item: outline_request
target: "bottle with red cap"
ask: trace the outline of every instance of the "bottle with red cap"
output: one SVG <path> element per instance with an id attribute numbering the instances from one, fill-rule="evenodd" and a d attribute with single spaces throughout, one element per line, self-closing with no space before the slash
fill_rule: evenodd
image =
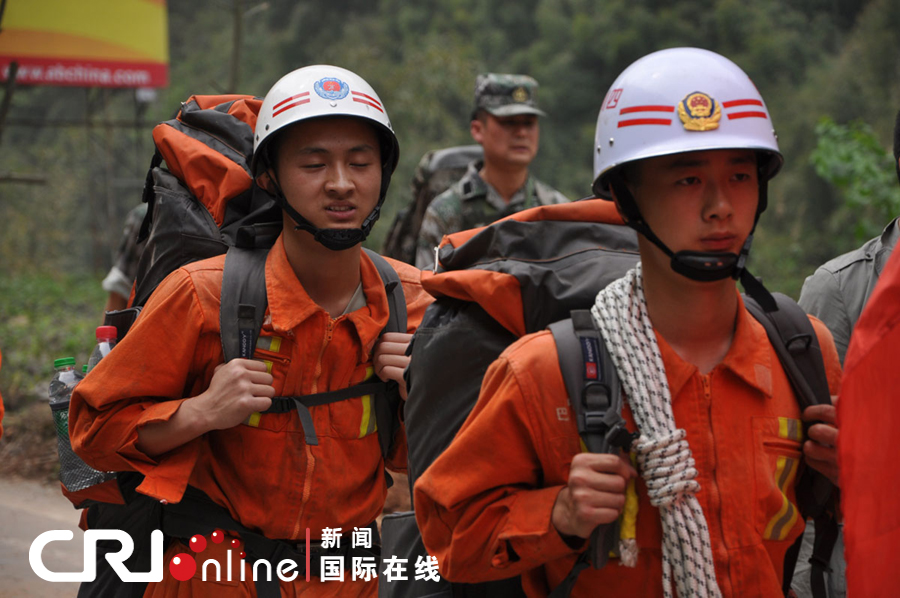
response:
<path id="1" fill-rule="evenodd" d="M 110 352 L 117 342 L 117 330 L 115 326 L 99 326 L 96 330 L 96 334 L 97 344 L 91 354 L 87 364 L 87 372 L 89 372 Z"/>

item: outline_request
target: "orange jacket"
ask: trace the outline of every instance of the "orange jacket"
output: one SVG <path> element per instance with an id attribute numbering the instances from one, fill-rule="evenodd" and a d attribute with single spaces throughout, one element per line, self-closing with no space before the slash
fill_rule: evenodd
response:
<path id="1" fill-rule="evenodd" d="M 138 491 L 156 499 L 179 502 L 188 483 L 202 491 L 244 525 L 275 539 L 304 539 L 308 527 L 313 538 L 319 538 L 322 529 L 341 527 L 345 533 L 369 524 L 380 514 L 386 493 L 382 459 L 377 436 L 370 425 L 370 400 L 359 398 L 310 408 L 320 445 L 307 447 L 297 413 L 266 414 L 230 429 L 210 432 L 155 459 L 136 448 L 138 428 L 148 423 L 168 420 L 186 398 L 196 396 L 207 388 L 217 365 L 223 361 L 219 332 L 219 302 L 224 255 L 185 266 L 168 277 L 155 292 L 130 332 L 77 388 L 69 408 L 73 449 L 88 463 L 101 470 L 135 470 L 146 476 Z M 270 365 L 276 395 L 303 395 L 346 388 L 371 376 L 371 350 L 389 316 L 384 285 L 369 257 L 361 257 L 362 286 L 369 305 L 334 320 L 309 298 L 290 267 L 280 238 L 265 261 L 268 310 L 255 356 Z M 417 327 L 431 298 L 420 286 L 421 271 L 392 260 L 401 280 L 407 302 L 410 333 Z M 405 442 L 399 442 L 390 466 L 405 470 Z"/>
<path id="2" fill-rule="evenodd" d="M 522 574 L 528 596 L 544 596 L 567 576 L 578 553 L 563 542 L 550 521 L 553 504 L 567 481 L 571 460 L 580 450 L 580 440 L 559 367 L 555 344 L 549 331 L 527 335 L 509 347 L 486 374 L 478 404 L 450 446 L 421 477 L 414 488 L 417 518 L 428 552 L 438 558 L 442 575 L 453 581 L 474 582 Z M 697 496 L 708 520 L 718 580 L 724 596 L 780 596 L 784 552 L 805 526 L 797 514 L 793 484 L 801 456 L 800 412 L 788 381 L 761 325 L 752 318 L 742 304 L 733 343 L 723 362 L 706 375 L 684 361 L 657 335 L 671 390 L 676 424 L 685 429 L 698 468 L 701 490 Z M 636 535 L 640 550 L 637 568 L 625 568 L 612 561 L 603 569 L 582 572 L 572 596 L 595 596 L 599 587 L 612 596 L 662 596 L 661 525 L 658 509 L 650 505 L 642 478 L 637 484 L 639 500 Z M 818 320 L 813 319 L 826 359 L 831 390 L 836 392 L 841 368 L 830 334 Z M 623 414 L 631 431 L 636 429 L 628 407 Z"/>
<path id="3" fill-rule="evenodd" d="M 840 427 L 839 452 L 847 570 L 847 591 L 852 596 L 883 597 L 896 596 L 896 575 L 900 565 L 900 510 L 897 505 L 900 494 L 900 465 L 896 457 L 897 425 L 900 420 L 900 405 L 897 400 L 900 381 L 897 358 L 900 353 L 900 250 L 895 250 L 880 278 L 873 294 L 854 329 L 845 363 L 845 374 L 838 409 Z"/>

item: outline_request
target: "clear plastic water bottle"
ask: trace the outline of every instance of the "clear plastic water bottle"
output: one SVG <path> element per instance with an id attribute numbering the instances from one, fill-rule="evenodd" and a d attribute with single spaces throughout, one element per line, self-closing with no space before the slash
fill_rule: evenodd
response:
<path id="1" fill-rule="evenodd" d="M 64 404 L 66 410 L 68 407 L 69 399 L 76 384 L 80 381 L 83 376 L 75 371 L 75 359 L 71 357 L 56 359 L 54 362 L 54 368 L 56 372 L 50 383 L 49 392 L 49 401 L 51 406 Z"/>
<path id="2" fill-rule="evenodd" d="M 87 363 L 87 371 L 90 372 L 97 364 L 104 357 L 110 352 L 117 342 L 117 330 L 115 326 L 99 326 L 96 330 L 96 335 L 97 343 Z"/>
<path id="3" fill-rule="evenodd" d="M 75 371 L 75 358 L 69 357 L 55 360 L 54 365 L 56 371 L 49 385 L 49 402 L 56 428 L 58 453 L 60 461 L 59 479 L 68 491 L 75 492 L 110 479 L 113 474 L 97 471 L 86 464 L 74 452 L 71 447 L 68 423 L 69 403 L 73 389 L 85 375 Z"/>

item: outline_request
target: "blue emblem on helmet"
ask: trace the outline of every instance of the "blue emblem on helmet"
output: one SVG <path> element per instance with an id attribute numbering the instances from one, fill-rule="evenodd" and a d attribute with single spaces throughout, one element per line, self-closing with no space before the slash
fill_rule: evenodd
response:
<path id="1" fill-rule="evenodd" d="M 345 98 L 350 92 L 348 84 L 336 78 L 327 77 L 317 81 L 314 85 L 314 91 L 321 97 L 328 100 L 339 100 Z"/>

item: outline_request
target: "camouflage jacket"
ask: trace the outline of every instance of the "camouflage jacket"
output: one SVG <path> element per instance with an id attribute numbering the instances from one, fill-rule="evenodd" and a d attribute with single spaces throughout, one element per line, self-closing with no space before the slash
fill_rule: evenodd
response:
<path id="1" fill-rule="evenodd" d="M 135 279 L 140 258 L 147 240 L 138 241 L 140 230 L 149 206 L 145 203 L 141 203 L 128 213 L 119 246 L 117 251 L 115 263 L 102 283 L 102 288 L 108 292 L 114 292 L 128 299 Z"/>
<path id="2" fill-rule="evenodd" d="M 444 235 L 473 228 L 484 226 L 501 218 L 531 207 L 569 202 L 568 198 L 561 193 L 529 175 L 524 186 L 515 193 L 507 205 L 501 195 L 480 177 L 479 172 L 483 165 L 483 161 L 476 161 L 469 164 L 466 174 L 456 183 L 432 201 L 424 216 L 419 234 L 415 265 L 423 269 L 431 268 L 434 262 L 434 250 Z"/>

